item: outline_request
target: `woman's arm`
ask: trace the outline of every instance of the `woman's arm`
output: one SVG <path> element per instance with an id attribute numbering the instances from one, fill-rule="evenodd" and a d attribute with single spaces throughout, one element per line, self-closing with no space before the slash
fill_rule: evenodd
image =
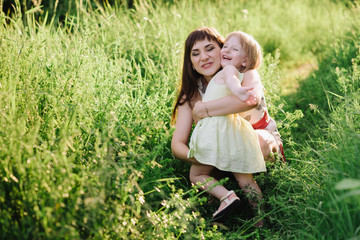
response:
<path id="1" fill-rule="evenodd" d="M 253 108 L 253 107 L 244 102 L 243 102 L 235 96 L 234 95 L 230 95 L 225 97 L 204 103 L 200 101 L 196 102 L 193 109 L 193 117 L 196 124 L 200 119 L 211 116 L 219 116 L 247 111 Z"/>
<path id="2" fill-rule="evenodd" d="M 172 152 L 175 157 L 183 161 L 188 162 L 192 164 L 196 164 L 198 163 L 195 158 L 187 158 L 188 150 L 189 152 L 188 143 L 189 139 L 193 122 L 192 111 L 191 107 L 190 107 L 188 102 L 178 107 L 177 112 L 177 117 L 175 127 L 176 128 L 173 134 L 171 145 Z"/>

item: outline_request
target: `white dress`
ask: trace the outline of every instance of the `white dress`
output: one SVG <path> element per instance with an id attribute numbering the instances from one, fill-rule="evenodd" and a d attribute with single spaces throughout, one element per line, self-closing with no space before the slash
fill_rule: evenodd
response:
<path id="1" fill-rule="evenodd" d="M 189 158 L 193 157 L 202 164 L 211 165 L 221 170 L 240 173 L 248 173 L 265 172 L 266 168 L 263 156 L 259 144 L 258 137 L 250 123 L 237 114 L 231 114 L 224 116 L 217 116 L 204 118 L 199 121 L 192 133 L 189 144 L 190 149 L 188 153 Z M 214 81 L 215 75 L 209 83 L 202 101 L 205 102 L 224 97 L 231 94 L 230 90 L 227 88 L 226 84 L 219 84 Z M 243 75 L 244 74 L 240 73 L 239 78 L 242 83 Z"/>

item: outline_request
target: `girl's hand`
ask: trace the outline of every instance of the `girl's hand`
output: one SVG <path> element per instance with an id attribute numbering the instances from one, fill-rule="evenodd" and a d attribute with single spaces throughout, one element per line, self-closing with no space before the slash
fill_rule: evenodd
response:
<path id="1" fill-rule="evenodd" d="M 251 90 L 253 90 L 253 87 L 241 87 L 238 89 L 237 96 L 241 101 L 242 101 L 248 104 L 253 105 L 251 104 L 256 104 L 257 99 L 256 96 Z"/>

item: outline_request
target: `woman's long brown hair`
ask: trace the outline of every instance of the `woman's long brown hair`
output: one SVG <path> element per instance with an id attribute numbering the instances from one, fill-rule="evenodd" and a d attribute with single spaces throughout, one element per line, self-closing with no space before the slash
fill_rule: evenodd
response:
<path id="1" fill-rule="evenodd" d="M 192 48 L 197 41 L 201 41 L 206 39 L 210 41 L 212 40 L 218 43 L 221 49 L 222 48 L 224 41 L 222 36 L 214 29 L 210 27 L 202 27 L 196 29 L 190 33 L 185 42 L 184 57 L 182 73 L 181 87 L 172 113 L 172 123 L 176 117 L 177 108 L 187 102 L 190 102 L 193 97 L 198 89 L 198 80 L 202 75 L 197 72 L 197 71 L 193 69 L 190 56 Z"/>

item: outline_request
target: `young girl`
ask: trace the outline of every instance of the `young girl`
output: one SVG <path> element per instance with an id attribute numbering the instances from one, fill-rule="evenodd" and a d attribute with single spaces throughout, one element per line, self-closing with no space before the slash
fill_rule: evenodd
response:
<path id="1" fill-rule="evenodd" d="M 262 172 L 266 171 L 264 159 L 260 147 L 258 137 L 250 123 L 246 120 L 236 114 L 231 114 L 224 116 L 212 116 L 208 114 L 208 117 L 200 120 L 194 129 L 190 140 L 189 147 L 188 158 L 194 157 L 200 164 L 192 164 L 190 171 L 190 179 L 193 184 L 203 183 L 202 187 L 221 201 L 219 209 L 213 215 L 213 219 L 217 221 L 223 221 L 226 216 L 239 206 L 240 200 L 233 191 L 229 191 L 221 185 L 215 186 L 216 180 L 210 180 L 210 173 L 214 167 L 224 171 L 229 171 L 233 173 L 239 185 L 247 196 L 252 207 L 256 208 L 259 201 L 262 197 L 261 190 L 253 178 L 253 173 Z M 257 75 L 256 68 L 260 65 L 261 59 L 261 49 L 258 43 L 248 34 L 241 32 L 233 32 L 227 36 L 223 47 L 221 50 L 221 63 L 223 70 L 219 71 L 210 81 L 207 87 L 202 103 L 206 110 L 206 102 L 220 98 L 232 94 L 239 98 L 241 101 L 253 104 L 259 96 L 251 92 L 253 86 L 261 84 Z M 251 87 L 241 87 L 242 82 Z M 256 226 L 262 226 L 261 219 Z"/>

